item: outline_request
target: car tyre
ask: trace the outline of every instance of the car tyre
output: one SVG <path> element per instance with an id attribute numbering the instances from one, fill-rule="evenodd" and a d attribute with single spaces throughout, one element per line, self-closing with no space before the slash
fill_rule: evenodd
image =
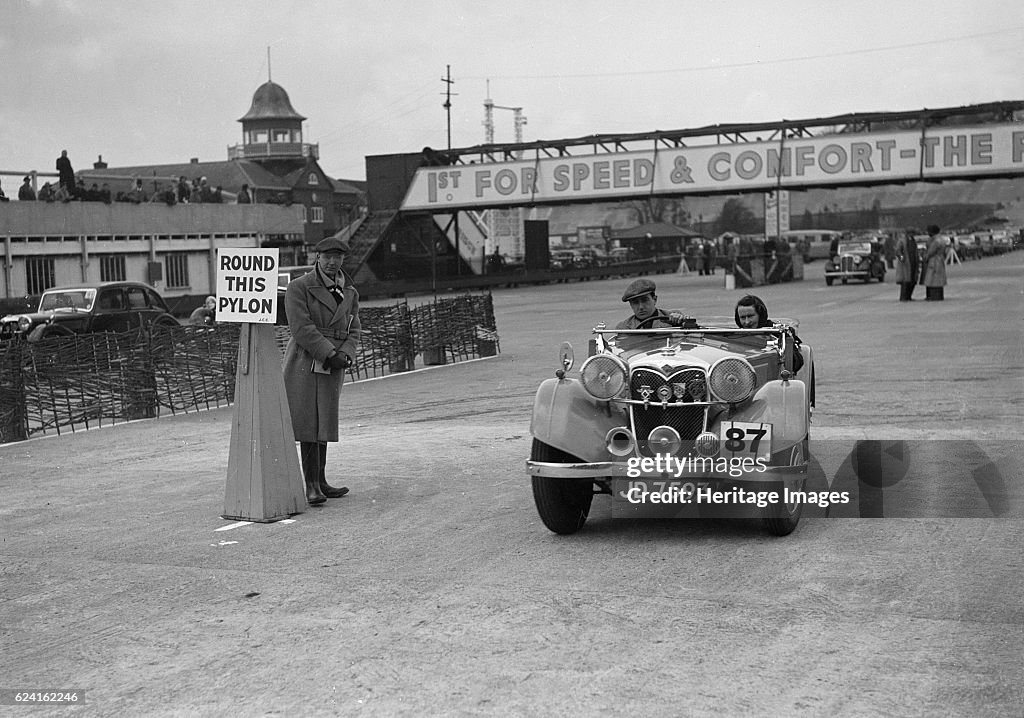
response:
<path id="1" fill-rule="evenodd" d="M 769 504 L 764 519 L 764 524 L 769 533 L 775 536 L 787 536 L 795 530 L 799 522 L 803 508 L 803 502 L 793 502 L 788 504 L 781 502 Z M 777 491 L 782 496 L 785 488 L 793 491 L 801 491 L 805 488 L 806 478 L 798 478 L 775 484 L 771 490 Z M 803 441 L 793 447 L 793 455 L 791 459 L 791 464 L 795 465 L 804 463 L 807 459 L 807 453 L 809 446 L 809 441 L 806 437 Z"/>
<path id="2" fill-rule="evenodd" d="M 593 498 L 593 482 L 589 480 L 560 479 L 534 476 L 532 480 L 533 493 L 538 513 L 545 526 L 554 533 L 565 535 L 572 534 L 580 530 L 586 522 Z M 544 462 L 565 463 L 579 462 L 577 458 L 569 455 L 534 438 L 531 450 L 531 460 Z"/>

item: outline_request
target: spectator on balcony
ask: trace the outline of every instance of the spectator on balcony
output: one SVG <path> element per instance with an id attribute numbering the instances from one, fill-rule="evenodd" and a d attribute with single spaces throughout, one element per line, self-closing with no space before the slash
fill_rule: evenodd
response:
<path id="1" fill-rule="evenodd" d="M 177 201 L 180 203 L 186 203 L 189 201 L 190 191 L 190 186 L 185 176 L 180 176 L 177 185 Z"/>
<path id="2" fill-rule="evenodd" d="M 139 204 L 147 202 L 149 198 L 143 187 L 142 179 L 136 179 L 134 187 L 129 192 L 124 195 L 124 201 L 130 202 L 135 204 Z"/>
<path id="3" fill-rule="evenodd" d="M 87 201 L 87 189 L 83 178 L 79 178 L 74 188 L 73 199 L 80 201 Z"/>
<path id="4" fill-rule="evenodd" d="M 8 202 L 9 200 L 4 193 L 2 187 L 0 187 L 0 202 Z"/>
<path id="5" fill-rule="evenodd" d="M 249 184 L 243 184 L 241 189 L 236 198 L 236 203 L 241 204 L 247 204 L 252 203 L 252 199 L 249 192 Z"/>
<path id="6" fill-rule="evenodd" d="M 62 150 L 61 156 L 56 160 L 56 168 L 59 174 L 59 186 L 63 188 L 68 196 L 72 196 L 74 192 L 75 182 L 75 174 L 72 166 L 67 154 L 67 150 Z"/>
<path id="7" fill-rule="evenodd" d="M 55 198 L 55 191 L 50 182 L 45 182 L 39 191 L 38 196 L 38 201 L 53 202 Z"/>
<path id="8" fill-rule="evenodd" d="M 190 189 L 189 200 L 190 203 L 197 204 L 202 202 L 201 195 L 199 178 L 193 178 Z"/>
<path id="9" fill-rule="evenodd" d="M 99 192 L 99 200 L 107 204 L 111 204 L 112 200 L 111 190 L 110 189 L 109 184 L 105 182 L 102 186 Z"/>
<path id="10" fill-rule="evenodd" d="M 222 186 L 219 185 L 213 190 L 210 201 L 213 203 L 223 203 L 223 191 Z"/>
<path id="11" fill-rule="evenodd" d="M 84 199 L 91 202 L 100 201 L 101 198 L 99 186 L 94 182 L 88 190 L 86 191 Z"/>
<path id="12" fill-rule="evenodd" d="M 205 176 L 200 178 L 200 184 L 199 188 L 200 202 L 207 203 L 213 202 L 213 191 L 208 182 L 207 178 Z"/>
<path id="13" fill-rule="evenodd" d="M 23 183 L 19 189 L 18 197 L 19 201 L 36 201 L 36 194 L 31 185 L 31 181 L 29 175 L 23 178 Z"/>

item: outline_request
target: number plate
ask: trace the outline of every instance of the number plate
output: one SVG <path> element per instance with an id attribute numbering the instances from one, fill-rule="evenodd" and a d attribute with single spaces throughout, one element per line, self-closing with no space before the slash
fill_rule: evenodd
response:
<path id="1" fill-rule="evenodd" d="M 771 459 L 772 431 L 772 425 L 768 423 L 742 422 L 730 422 L 726 421 L 721 424 L 721 441 L 720 456 L 741 458 L 748 457 L 756 459 L 761 458 L 767 461 Z"/>

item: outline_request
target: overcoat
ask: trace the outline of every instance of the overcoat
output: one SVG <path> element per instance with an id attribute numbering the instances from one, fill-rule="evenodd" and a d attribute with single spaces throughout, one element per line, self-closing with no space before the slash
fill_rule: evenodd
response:
<path id="1" fill-rule="evenodd" d="M 908 283 L 915 284 L 919 275 L 918 268 L 918 257 L 916 243 L 910 236 L 904 238 L 896 245 L 895 283 L 905 284 Z"/>
<path id="2" fill-rule="evenodd" d="M 309 273 L 290 282 L 285 293 L 285 302 L 291 336 L 284 359 L 284 379 L 296 442 L 337 442 L 340 393 L 345 373 L 344 369 L 333 370 L 330 374 L 313 372 L 313 361 L 320 365 L 336 349 L 355 358 L 361 329 L 358 313 L 358 293 L 346 274 L 339 275 L 339 285 L 344 281 L 343 301 L 339 304 L 320 278 L 319 271 L 315 268 Z"/>
<path id="3" fill-rule="evenodd" d="M 945 243 L 935 235 L 930 241 L 925 254 L 925 265 L 923 277 L 921 283 L 928 287 L 944 287 L 947 283 L 946 266 L 945 262 L 946 248 Z"/>

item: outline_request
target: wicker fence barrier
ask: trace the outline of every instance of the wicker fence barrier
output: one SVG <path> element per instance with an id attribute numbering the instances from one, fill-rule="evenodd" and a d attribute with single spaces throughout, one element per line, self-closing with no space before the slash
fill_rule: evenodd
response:
<path id="1" fill-rule="evenodd" d="M 33 343 L 17 340 L 0 345 L 0 443 L 23 440 L 39 434 L 71 432 L 114 423 L 225 406 L 233 401 L 238 346 L 239 324 L 224 324 L 211 327 L 156 327 L 150 332 L 102 333 L 50 338 Z M 435 354 L 455 362 L 498 353 L 498 342 L 491 294 L 456 296 L 411 308 L 403 301 L 390 306 L 360 308 L 363 336 L 350 379 L 363 379 L 414 369 L 417 354 L 423 354 L 423 364 L 437 363 Z M 287 326 L 275 328 L 282 354 L 290 337 Z"/>

